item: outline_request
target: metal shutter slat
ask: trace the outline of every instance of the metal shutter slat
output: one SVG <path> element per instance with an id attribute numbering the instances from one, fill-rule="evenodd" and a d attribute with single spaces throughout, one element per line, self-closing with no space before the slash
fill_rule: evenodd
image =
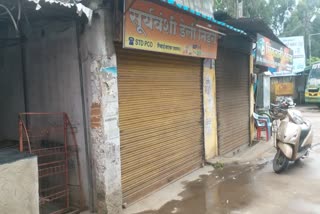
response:
<path id="1" fill-rule="evenodd" d="M 232 151 L 245 144 L 249 143 L 249 113 L 250 109 L 249 102 L 249 56 L 242 53 L 239 53 L 229 49 L 223 48 L 219 48 L 218 52 L 219 54 L 216 64 L 217 95 L 217 107 L 218 129 L 219 154 L 222 155 Z"/>
<path id="2" fill-rule="evenodd" d="M 187 173 L 199 167 L 202 163 L 203 151 L 203 140 L 202 79 L 202 68 L 201 59 L 124 49 L 117 47 L 119 99 L 119 110 L 122 176 L 123 200 L 127 203 L 131 203 Z"/>

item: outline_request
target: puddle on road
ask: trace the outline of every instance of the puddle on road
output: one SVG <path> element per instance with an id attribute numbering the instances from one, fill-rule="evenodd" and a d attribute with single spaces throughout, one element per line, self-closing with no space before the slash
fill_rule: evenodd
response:
<path id="1" fill-rule="evenodd" d="M 303 199 L 298 199 L 293 201 L 292 200 L 291 207 L 289 209 L 290 211 L 298 213 L 319 213 L 320 208 L 320 204 L 310 202 Z"/>
<path id="2" fill-rule="evenodd" d="M 252 186 L 254 183 L 255 175 L 259 169 L 263 168 L 265 164 L 261 165 L 240 165 L 228 166 L 220 170 L 215 170 L 209 175 L 200 176 L 202 177 L 196 181 L 190 182 L 185 184 L 185 190 L 178 196 L 182 196 L 182 200 L 177 200 L 168 202 L 157 211 L 146 211 L 138 214 L 168 214 L 172 213 L 189 214 L 194 214 L 231 213 L 240 213 L 241 209 L 249 205 L 256 196 Z"/>
<path id="3" fill-rule="evenodd" d="M 169 214 L 173 213 L 184 214 L 213 214 L 217 213 L 222 214 L 255 213 L 282 213 L 284 208 L 289 213 L 320 213 L 320 199 L 318 196 L 319 189 L 318 181 L 320 178 L 320 144 L 312 149 L 308 158 L 298 163 L 290 164 L 289 169 L 280 175 L 274 174 L 272 170 L 272 164 L 265 165 L 239 165 L 227 166 L 221 170 L 215 170 L 209 175 L 204 175 L 198 180 L 191 182 L 185 183 L 185 189 L 180 195 L 183 200 L 174 200 L 167 203 L 157 210 L 142 212 L 138 214 Z M 319 139 L 320 121 L 319 107 L 305 110 L 307 118 L 311 120 L 314 128 L 314 145 L 320 143 Z M 287 206 L 290 200 L 290 207 Z M 249 210 L 254 210 L 251 212 L 246 212 Z"/>

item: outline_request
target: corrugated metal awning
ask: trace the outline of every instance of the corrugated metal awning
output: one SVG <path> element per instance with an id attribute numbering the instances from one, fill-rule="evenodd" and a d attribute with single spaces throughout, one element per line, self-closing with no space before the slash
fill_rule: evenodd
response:
<path id="1" fill-rule="evenodd" d="M 199 17 L 208 21 L 211 23 L 221 27 L 238 33 L 243 35 L 247 35 L 247 33 L 246 32 L 242 30 L 232 26 L 224 22 L 216 20 L 213 16 L 209 16 L 201 13 L 185 5 L 179 3 L 175 0 L 161 0 L 161 2 L 168 4 L 186 12 Z"/>
<path id="2" fill-rule="evenodd" d="M 75 2 L 74 0 L 26 0 L 32 2 L 33 2 L 37 4 L 41 4 L 39 3 L 44 2 L 52 4 L 52 3 L 59 4 L 66 7 L 71 7 L 75 5 Z M 82 1 L 80 0 L 75 1 L 78 3 L 79 3 Z"/>
<path id="3" fill-rule="evenodd" d="M 257 32 L 258 33 L 272 40 L 273 41 L 278 43 L 286 47 L 286 45 L 274 34 L 272 30 L 262 19 L 258 18 L 241 18 L 237 19 L 233 19 L 225 20 L 225 22 L 236 27 L 240 28 L 244 30 L 249 34 L 256 36 Z"/>
<path id="4" fill-rule="evenodd" d="M 90 24 L 93 12 L 91 9 L 85 6 L 81 3 L 83 1 L 81 0 L 28 0 L 26 1 L 33 2 L 37 5 L 35 9 L 37 10 L 41 9 L 41 3 L 59 4 L 59 5 L 70 8 L 72 7 L 76 7 L 77 9 L 77 13 L 82 16 L 83 12 L 87 17 L 89 21 Z"/>

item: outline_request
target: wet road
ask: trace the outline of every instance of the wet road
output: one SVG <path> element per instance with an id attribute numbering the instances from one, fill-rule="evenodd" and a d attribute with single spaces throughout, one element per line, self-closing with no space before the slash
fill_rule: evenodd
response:
<path id="1" fill-rule="evenodd" d="M 180 195 L 183 200 L 172 201 L 168 202 L 158 210 L 154 211 L 146 211 L 140 214 L 168 214 L 172 213 L 191 214 L 212 214 L 216 213 L 220 214 L 236 214 L 240 213 L 249 214 L 267 214 L 274 213 L 307 214 L 315 214 L 320 213 L 320 146 L 316 146 L 310 153 L 309 157 L 300 162 L 295 164 L 291 164 L 286 172 L 279 175 L 274 173 L 272 169 L 272 162 L 268 161 L 262 164 L 245 164 L 228 166 L 221 170 L 213 170 L 210 175 L 204 175 L 200 179 L 185 184 L 185 189 Z M 312 121 L 314 129 L 314 144 L 320 143 L 320 109 L 316 107 L 303 107 L 299 109 L 303 112 L 304 116 Z"/>

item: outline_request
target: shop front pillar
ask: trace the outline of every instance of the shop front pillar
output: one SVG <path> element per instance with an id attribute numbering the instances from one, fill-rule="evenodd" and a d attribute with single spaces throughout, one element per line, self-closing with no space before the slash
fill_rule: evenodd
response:
<path id="1" fill-rule="evenodd" d="M 218 149 L 217 128 L 216 105 L 216 89 L 215 66 L 215 59 L 204 59 L 203 80 L 203 97 L 204 119 L 204 141 L 205 155 L 205 159 L 208 160 L 218 155 Z"/>
<path id="2" fill-rule="evenodd" d="M 96 9 L 91 25 L 86 25 L 82 31 L 80 38 L 81 48 L 81 58 L 87 92 L 88 117 L 87 119 L 90 125 L 90 140 L 91 154 L 92 158 L 91 163 L 93 174 L 94 201 L 93 206 L 95 212 L 103 214 L 109 213 L 116 214 L 122 212 L 121 168 L 120 155 L 120 143 L 118 105 L 117 64 L 115 50 L 113 42 L 113 20 L 112 7 L 108 5 Z"/>
<path id="3" fill-rule="evenodd" d="M 255 136 L 255 129 L 254 120 L 253 116 L 255 103 L 254 92 L 254 62 L 253 57 L 254 56 L 250 55 L 250 64 L 249 62 L 250 67 L 249 74 L 250 84 L 249 88 L 250 92 L 250 145 L 252 144 Z"/>

